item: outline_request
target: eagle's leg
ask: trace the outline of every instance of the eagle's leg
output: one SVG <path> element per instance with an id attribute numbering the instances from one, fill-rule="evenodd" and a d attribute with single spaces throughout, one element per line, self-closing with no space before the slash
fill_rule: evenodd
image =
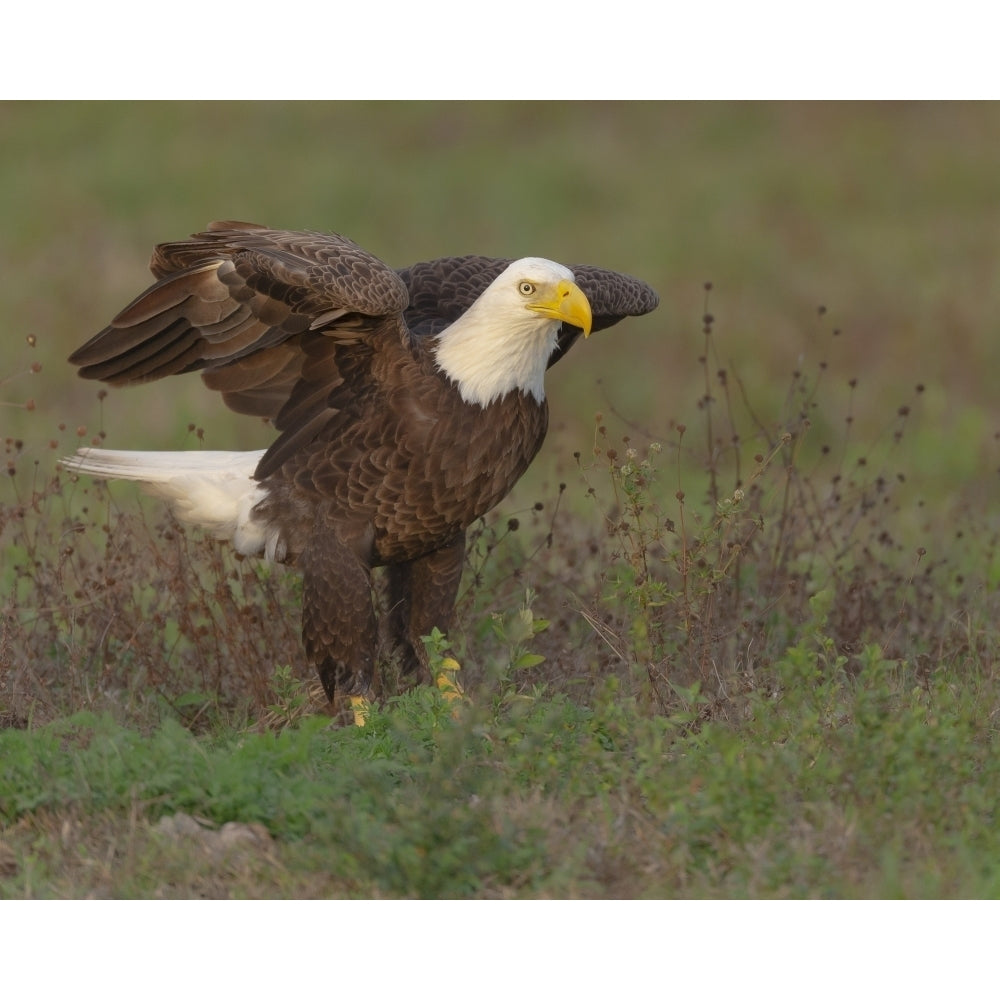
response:
<path id="1" fill-rule="evenodd" d="M 458 662 L 448 656 L 434 672 L 421 637 L 428 635 L 436 628 L 445 633 L 451 628 L 455 602 L 464 564 L 465 538 L 464 533 L 447 546 L 410 562 L 389 567 L 389 596 L 390 604 L 389 625 L 393 639 L 402 651 L 402 667 L 404 674 L 416 674 L 423 680 L 434 680 L 448 699 L 460 698 L 462 691 L 454 675 L 459 668 Z"/>
<path id="2" fill-rule="evenodd" d="M 370 569 L 349 547 L 345 546 L 329 533 L 320 535 L 300 556 L 298 562 L 303 575 L 302 636 L 308 660 L 316 667 L 324 690 L 331 702 L 340 697 L 348 697 L 356 725 L 363 725 L 370 700 L 374 694 L 377 629 L 375 613 L 372 603 Z"/>

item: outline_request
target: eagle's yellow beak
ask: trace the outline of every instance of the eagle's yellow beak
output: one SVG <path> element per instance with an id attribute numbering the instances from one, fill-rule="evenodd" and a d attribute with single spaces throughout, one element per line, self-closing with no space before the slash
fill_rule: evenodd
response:
<path id="1" fill-rule="evenodd" d="M 574 282 L 565 279 L 558 282 L 551 297 L 529 304 L 528 308 L 548 318 L 565 322 L 582 329 L 584 336 L 589 337 L 592 325 L 592 313 L 590 304 L 584 293 Z"/>

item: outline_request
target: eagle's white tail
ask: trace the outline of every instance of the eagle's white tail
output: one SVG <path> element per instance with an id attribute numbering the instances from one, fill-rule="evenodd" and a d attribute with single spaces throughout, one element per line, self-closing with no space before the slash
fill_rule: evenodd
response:
<path id="1" fill-rule="evenodd" d="M 119 451 L 83 447 L 73 456 L 62 459 L 61 464 L 70 471 L 104 479 L 135 480 L 149 493 L 167 500 L 174 514 L 182 521 L 200 526 L 217 538 L 231 539 L 238 551 L 248 555 L 265 553 L 273 559 L 278 540 L 271 537 L 264 523 L 252 520 L 252 509 L 266 494 L 252 475 L 264 452 L 185 451 L 168 452 Z"/>

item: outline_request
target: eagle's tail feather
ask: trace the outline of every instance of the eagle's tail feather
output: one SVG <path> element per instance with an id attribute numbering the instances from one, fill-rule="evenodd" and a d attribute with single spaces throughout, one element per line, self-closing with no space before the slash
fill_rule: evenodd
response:
<path id="1" fill-rule="evenodd" d="M 200 526 L 218 538 L 231 539 L 238 551 L 248 555 L 266 553 L 269 558 L 281 558 L 282 553 L 276 553 L 277 541 L 261 522 L 252 520 L 252 510 L 265 495 L 264 488 L 252 477 L 264 451 L 244 452 L 205 451 L 153 452 L 80 448 L 75 455 L 62 459 L 60 464 L 70 471 L 102 479 L 116 479 L 137 481 L 146 492 L 166 500 L 179 520 Z"/>

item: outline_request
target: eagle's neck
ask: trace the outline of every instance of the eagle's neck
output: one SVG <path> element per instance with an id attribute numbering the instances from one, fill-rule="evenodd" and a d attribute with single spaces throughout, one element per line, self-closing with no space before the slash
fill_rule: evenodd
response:
<path id="1" fill-rule="evenodd" d="M 457 387 L 464 401 L 484 407 L 516 390 L 532 396 L 539 404 L 545 399 L 544 374 L 556 345 L 560 321 L 545 320 L 525 310 L 522 317 L 496 313 L 480 306 L 481 299 L 440 335 L 435 349 L 437 365 Z"/>

